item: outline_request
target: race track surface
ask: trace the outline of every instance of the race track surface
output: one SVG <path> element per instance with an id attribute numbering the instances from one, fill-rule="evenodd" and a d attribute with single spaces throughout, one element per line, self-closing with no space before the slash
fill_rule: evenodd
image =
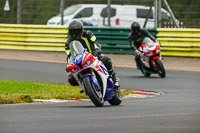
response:
<path id="1" fill-rule="evenodd" d="M 107 102 L 103 108 L 96 107 L 90 102 L 83 102 L 79 101 L 75 102 L 59 103 L 20 104 L 10 105 L 0 105 L 0 133 L 42 133 L 46 132 L 51 133 L 86 133 L 90 132 L 101 133 L 199 133 L 200 131 L 200 84 L 200 72 L 196 71 L 191 71 L 167 70 L 167 76 L 163 80 L 156 75 L 152 75 L 149 79 L 142 76 L 141 72 L 134 68 L 128 68 L 114 67 L 120 79 L 121 88 L 125 89 L 140 90 L 148 90 L 160 92 L 162 95 L 151 98 L 136 98 L 124 100 L 120 106 L 110 106 Z M 10 60 L 4 59 L 0 59 L 0 79 L 18 80 L 25 81 L 51 82 L 56 83 L 67 83 L 67 75 L 64 69 L 66 64 L 62 63 L 54 63 L 31 61 Z"/>

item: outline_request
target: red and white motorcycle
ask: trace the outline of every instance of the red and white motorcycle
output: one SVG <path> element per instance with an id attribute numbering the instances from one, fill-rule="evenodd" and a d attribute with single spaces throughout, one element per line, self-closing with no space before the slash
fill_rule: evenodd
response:
<path id="1" fill-rule="evenodd" d="M 160 52 L 160 46 L 159 42 L 155 42 L 150 39 L 149 37 L 145 37 L 143 40 L 141 46 L 137 49 L 141 52 L 140 56 L 141 70 L 141 71 L 145 77 L 149 77 L 152 74 L 157 74 L 162 78 L 164 78 L 166 76 L 166 72 L 162 62 L 162 58 Z"/>

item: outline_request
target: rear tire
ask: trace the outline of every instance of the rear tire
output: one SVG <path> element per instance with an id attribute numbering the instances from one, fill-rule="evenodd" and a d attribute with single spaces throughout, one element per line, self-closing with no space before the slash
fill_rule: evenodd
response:
<path id="1" fill-rule="evenodd" d="M 101 90 L 99 91 L 97 91 L 95 87 L 93 82 L 90 77 L 85 77 L 83 78 L 83 82 L 85 89 L 85 90 L 87 94 L 90 98 L 93 103 L 98 107 L 102 107 L 104 104 L 104 100 L 102 95 L 103 95 Z"/>
<path id="2" fill-rule="evenodd" d="M 108 102 L 112 105 L 120 105 L 122 101 L 122 98 L 121 93 L 119 89 L 118 88 L 115 92 L 114 90 L 115 95 L 114 98 L 113 96 L 111 100 L 108 100 Z"/>
<path id="3" fill-rule="evenodd" d="M 141 68 L 141 70 L 142 74 L 146 77 L 150 77 L 151 73 L 145 71 L 144 68 Z"/>
<path id="4" fill-rule="evenodd" d="M 159 58 L 155 60 L 155 65 L 156 63 L 158 75 L 162 78 L 164 78 L 166 75 L 165 69 L 163 65 L 163 64 Z"/>

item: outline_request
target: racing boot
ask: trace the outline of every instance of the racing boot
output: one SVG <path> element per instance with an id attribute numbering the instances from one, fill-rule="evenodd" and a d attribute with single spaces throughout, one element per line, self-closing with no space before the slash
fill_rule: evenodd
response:
<path id="1" fill-rule="evenodd" d="M 108 70 L 108 72 L 114 83 L 114 88 L 119 88 L 120 87 L 119 83 L 119 79 L 116 75 L 115 71 L 111 68 L 112 69 Z"/>
<path id="2" fill-rule="evenodd" d="M 137 63 L 136 64 L 137 69 L 141 70 L 139 69 L 141 69 L 141 65 Z"/>
<path id="3" fill-rule="evenodd" d="M 141 69 L 140 59 L 139 58 L 135 58 L 136 65 L 137 69 L 141 70 L 139 69 Z"/>
<path id="4" fill-rule="evenodd" d="M 119 81 L 120 79 L 117 77 L 115 72 L 112 73 L 112 77 L 114 84 L 114 90 L 117 91 L 118 91 L 120 86 Z"/>

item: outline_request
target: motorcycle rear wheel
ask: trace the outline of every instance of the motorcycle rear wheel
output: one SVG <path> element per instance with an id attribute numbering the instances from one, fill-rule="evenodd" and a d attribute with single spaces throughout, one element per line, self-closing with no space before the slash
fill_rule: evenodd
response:
<path id="1" fill-rule="evenodd" d="M 112 105 L 120 105 L 122 101 L 122 98 L 121 93 L 119 89 L 118 89 L 114 91 L 115 95 L 114 98 L 113 96 L 111 100 L 108 100 L 108 102 Z"/>
<path id="2" fill-rule="evenodd" d="M 87 94 L 93 103 L 98 107 L 102 107 L 104 104 L 104 100 L 102 95 L 103 95 L 101 90 L 98 91 L 95 87 L 94 83 L 93 82 L 90 77 L 85 77 L 83 78 L 83 82 L 85 89 L 85 90 Z"/>
<path id="3" fill-rule="evenodd" d="M 157 69 L 158 75 L 162 78 L 164 78 L 166 75 L 165 69 L 163 65 L 163 64 L 160 59 L 156 59 L 155 61 L 156 67 L 157 65 Z"/>

